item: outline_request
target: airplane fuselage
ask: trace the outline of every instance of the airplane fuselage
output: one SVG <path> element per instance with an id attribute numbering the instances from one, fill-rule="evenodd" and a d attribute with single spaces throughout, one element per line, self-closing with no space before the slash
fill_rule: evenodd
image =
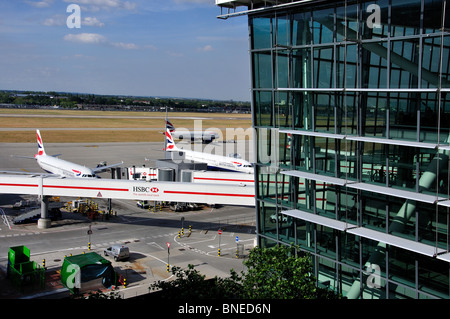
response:
<path id="1" fill-rule="evenodd" d="M 219 169 L 225 170 L 236 171 L 250 174 L 254 172 L 253 165 L 252 167 L 251 163 L 242 159 L 223 156 L 214 154 L 210 154 L 199 152 L 187 150 L 177 150 L 184 153 L 186 160 L 190 160 L 205 163 L 209 166 Z"/>
<path id="2" fill-rule="evenodd" d="M 57 158 L 52 156 L 44 155 L 36 155 L 35 157 L 39 166 L 44 170 L 50 173 L 62 176 L 63 177 L 88 178 L 95 178 L 96 176 L 94 172 L 90 169 L 84 166 L 80 165 Z"/>
<path id="3" fill-rule="evenodd" d="M 180 131 L 176 131 L 172 132 L 172 136 L 176 139 L 185 140 L 192 140 L 190 141 L 200 140 L 205 143 L 209 143 L 213 141 L 219 137 L 217 133 L 213 132 L 205 131 L 206 132 L 199 131 L 195 131 L 189 132 L 191 131 L 178 130 Z"/>

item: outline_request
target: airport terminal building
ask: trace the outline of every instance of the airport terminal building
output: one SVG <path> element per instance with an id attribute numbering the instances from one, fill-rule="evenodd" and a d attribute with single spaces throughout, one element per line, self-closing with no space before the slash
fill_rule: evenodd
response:
<path id="1" fill-rule="evenodd" d="M 256 135 L 255 142 L 256 157 L 255 169 L 257 228 L 259 245 L 269 247 L 278 243 L 299 245 L 299 249 L 312 255 L 318 285 L 328 287 L 349 298 L 398 299 L 408 298 L 423 299 L 450 298 L 450 159 L 450 0 L 420 0 L 340 1 L 310 0 L 296 1 L 230 0 L 216 0 L 222 19 L 245 15 L 248 19 L 251 69 L 252 116 Z"/>

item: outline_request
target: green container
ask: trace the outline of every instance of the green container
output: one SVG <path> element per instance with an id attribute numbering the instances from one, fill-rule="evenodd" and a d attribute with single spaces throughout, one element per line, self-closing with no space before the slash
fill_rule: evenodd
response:
<path id="1" fill-rule="evenodd" d="M 117 280 L 117 276 L 112 266 L 111 262 L 94 252 L 66 257 L 65 258 L 61 270 L 61 281 L 64 286 L 69 289 L 71 293 L 77 293 L 89 290 L 93 288 L 109 287 L 116 284 Z"/>
<path id="2" fill-rule="evenodd" d="M 10 247 L 8 256 L 8 260 L 9 264 L 14 266 L 15 265 L 26 262 L 30 261 L 30 250 L 25 246 L 16 246 L 14 247 Z"/>
<path id="3" fill-rule="evenodd" d="M 14 284 L 18 286 L 22 289 L 25 284 L 38 284 L 43 288 L 45 284 L 45 270 L 33 261 L 30 261 L 30 250 L 25 246 L 16 246 L 14 247 L 10 247 L 8 255 L 8 260 L 7 275 Z"/>

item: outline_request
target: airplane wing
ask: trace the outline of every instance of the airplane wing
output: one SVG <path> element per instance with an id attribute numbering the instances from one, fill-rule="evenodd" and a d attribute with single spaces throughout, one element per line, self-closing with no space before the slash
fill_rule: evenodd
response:
<path id="1" fill-rule="evenodd" d="M 17 171 L 6 171 L 0 170 L 0 173 L 3 174 L 19 174 L 23 175 L 38 176 L 60 176 L 58 175 L 57 175 L 49 173 L 41 173 L 35 172 Z"/>
<path id="2" fill-rule="evenodd" d="M 36 158 L 32 156 L 27 156 L 13 155 L 9 155 L 12 157 L 19 158 L 34 159 Z M 53 157 L 58 157 L 62 155 L 63 154 L 56 154 L 54 155 L 49 155 Z"/>
<path id="3" fill-rule="evenodd" d="M 22 158 L 31 159 L 35 159 L 35 157 L 29 156 L 24 156 L 14 155 L 10 155 L 11 157 Z"/>
<path id="4" fill-rule="evenodd" d="M 120 163 L 118 163 L 110 165 L 103 166 L 99 166 L 95 168 L 92 168 L 92 170 L 94 173 L 101 172 L 110 168 L 118 166 L 123 164 L 124 163 L 123 161 Z"/>

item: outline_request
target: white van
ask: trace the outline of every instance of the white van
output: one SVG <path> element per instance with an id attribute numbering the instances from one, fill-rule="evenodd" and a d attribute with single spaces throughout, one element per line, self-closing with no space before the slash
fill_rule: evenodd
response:
<path id="1" fill-rule="evenodd" d="M 104 250 L 104 255 L 107 256 L 113 256 L 115 261 L 124 260 L 128 259 L 130 255 L 129 253 L 129 249 L 127 246 L 121 245 L 114 245 L 105 249 Z"/>

